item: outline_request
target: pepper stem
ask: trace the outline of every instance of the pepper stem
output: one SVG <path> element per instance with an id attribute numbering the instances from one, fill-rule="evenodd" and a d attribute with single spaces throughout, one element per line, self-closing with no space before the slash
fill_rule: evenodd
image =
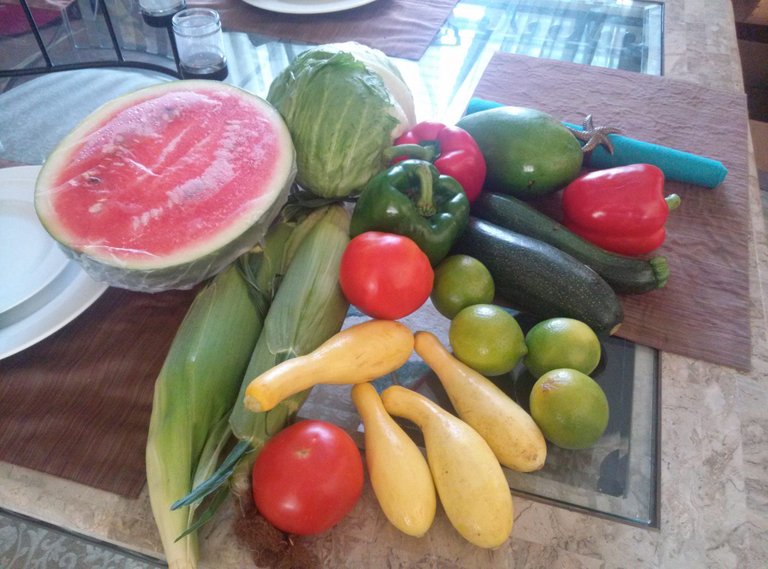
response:
<path id="1" fill-rule="evenodd" d="M 665 198 L 665 200 L 668 206 L 670 211 L 676 209 L 681 203 L 681 199 L 679 195 L 675 194 L 671 194 Z"/>
<path id="2" fill-rule="evenodd" d="M 435 147 L 431 145 L 411 144 L 401 144 L 387 147 L 383 153 L 384 159 L 388 163 L 397 158 L 408 158 L 424 160 L 430 162 L 434 161 L 437 155 Z"/>
<path id="3" fill-rule="evenodd" d="M 434 204 L 433 179 L 429 163 L 424 163 L 417 166 L 415 172 L 418 190 L 418 199 L 415 205 L 420 214 L 424 217 L 430 217 L 436 214 L 436 209 Z"/>

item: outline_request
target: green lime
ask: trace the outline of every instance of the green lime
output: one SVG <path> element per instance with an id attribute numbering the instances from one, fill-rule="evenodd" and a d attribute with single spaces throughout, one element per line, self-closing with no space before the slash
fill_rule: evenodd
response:
<path id="1" fill-rule="evenodd" d="M 466 255 L 453 255 L 446 258 L 435 267 L 434 282 L 431 297 L 434 306 L 444 316 L 451 319 L 463 308 L 476 304 L 487 304 L 493 302 L 495 291 L 494 281 L 490 273 L 483 263 L 473 257 Z"/>
<path id="2" fill-rule="evenodd" d="M 532 375 L 537 378 L 548 371 L 560 368 L 568 368 L 577 370 L 588 375 L 596 369 L 601 357 L 601 344 L 595 332 L 585 323 L 571 318 L 552 318 L 538 323 L 530 329 L 525 338 L 528 351 L 523 362 Z"/>
<path id="3" fill-rule="evenodd" d="M 600 385 L 587 375 L 572 369 L 555 369 L 547 372 L 536 381 L 530 395 L 530 413 L 547 440 L 562 448 L 569 449 L 584 449 L 593 446 L 600 438 L 606 429 L 609 417 L 609 405 L 605 394 Z"/>
<path id="4" fill-rule="evenodd" d="M 462 362 L 484 375 L 491 376 L 500 375 L 511 371 L 526 353 L 526 347 L 523 333 L 517 321 L 509 312 L 498 306 L 491 304 L 475 304 L 461 310 L 452 320 L 449 329 L 449 340 L 455 356 Z"/>

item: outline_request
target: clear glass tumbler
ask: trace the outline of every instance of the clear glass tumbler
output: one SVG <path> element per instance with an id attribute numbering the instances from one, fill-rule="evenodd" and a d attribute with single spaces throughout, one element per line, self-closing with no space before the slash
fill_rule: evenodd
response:
<path id="1" fill-rule="evenodd" d="M 177 12 L 172 19 L 173 32 L 178 52 L 181 73 L 183 78 L 188 79 L 196 78 L 215 79 L 224 79 L 228 73 L 226 57 L 224 51 L 220 17 L 216 10 L 204 8 L 189 8 Z"/>

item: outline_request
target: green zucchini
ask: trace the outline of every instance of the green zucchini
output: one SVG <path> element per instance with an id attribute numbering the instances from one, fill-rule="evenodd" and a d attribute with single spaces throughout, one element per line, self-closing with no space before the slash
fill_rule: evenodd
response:
<path id="1" fill-rule="evenodd" d="M 583 321 L 599 333 L 612 333 L 617 330 L 623 319 L 622 307 L 614 290 L 593 270 L 577 259 L 551 245 L 471 216 L 463 234 L 454 246 L 452 253 L 461 253 L 477 258 L 487 267 L 494 279 L 497 295 L 515 309 L 541 318 L 568 317 Z"/>
<path id="2" fill-rule="evenodd" d="M 596 271 L 617 293 L 628 294 L 636 294 L 648 292 L 665 286 L 669 276 L 669 269 L 667 259 L 660 255 L 647 260 L 619 255 L 609 252 L 587 241 L 553 219 L 526 203 L 511 196 L 483 192 L 473 205 L 473 213 L 479 218 L 552 245 L 576 258 Z"/>

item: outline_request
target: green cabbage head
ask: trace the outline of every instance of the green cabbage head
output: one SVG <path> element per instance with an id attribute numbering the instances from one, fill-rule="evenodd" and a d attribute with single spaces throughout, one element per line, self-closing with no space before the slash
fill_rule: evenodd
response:
<path id="1" fill-rule="evenodd" d="M 280 112 L 291 134 L 297 155 L 297 184 L 319 196 L 329 198 L 345 197 L 359 192 L 372 177 L 387 166 L 382 152 L 392 144 L 393 140 L 415 123 L 413 97 L 397 69 L 383 52 L 353 42 L 319 46 L 303 52 L 271 83 L 267 99 Z"/>

